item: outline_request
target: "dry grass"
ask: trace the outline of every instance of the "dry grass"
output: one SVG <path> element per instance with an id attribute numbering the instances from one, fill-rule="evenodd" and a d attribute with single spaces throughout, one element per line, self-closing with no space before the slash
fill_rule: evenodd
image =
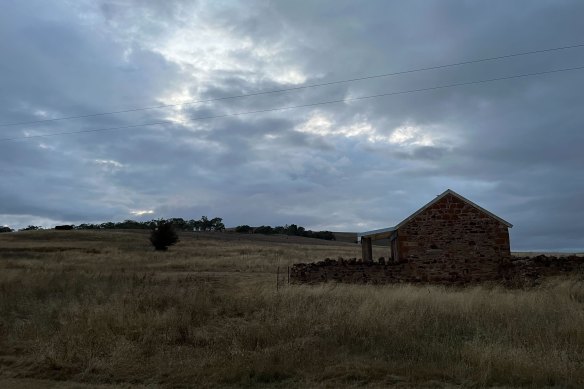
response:
<path id="1" fill-rule="evenodd" d="M 282 238 L 246 240 L 231 236 L 183 235 L 181 243 L 166 253 L 155 253 L 149 249 L 146 235 L 136 232 L 60 232 L 49 231 L 0 235 L 0 361 L 1 385 L 35 382 L 33 387 L 61 381 L 129 386 L 168 387 L 261 386 L 267 387 L 411 386 L 545 386 L 580 387 L 584 384 L 584 284 L 577 279 L 552 280 L 533 290 L 509 290 L 491 285 L 463 289 L 402 285 L 380 287 L 348 285 L 276 288 L 275 273 L 278 266 L 284 269 L 289 263 L 340 256 L 359 256 L 359 247 L 347 244 L 329 245 L 312 241 L 288 243 Z"/>

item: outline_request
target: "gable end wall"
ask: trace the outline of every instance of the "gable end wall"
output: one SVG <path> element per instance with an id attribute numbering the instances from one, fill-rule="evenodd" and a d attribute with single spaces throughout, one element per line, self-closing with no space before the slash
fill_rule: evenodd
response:
<path id="1" fill-rule="evenodd" d="M 399 261 L 407 262 L 414 273 L 423 280 L 438 280 L 454 276 L 473 281 L 497 278 L 502 263 L 509 261 L 510 257 L 509 235 L 507 226 L 469 204 L 452 195 L 447 195 L 404 225 L 399 228 L 397 241 Z"/>

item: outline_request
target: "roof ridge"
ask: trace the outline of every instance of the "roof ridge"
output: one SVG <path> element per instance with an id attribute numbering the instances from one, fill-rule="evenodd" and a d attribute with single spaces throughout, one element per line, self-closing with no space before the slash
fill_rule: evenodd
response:
<path id="1" fill-rule="evenodd" d="M 477 209 L 510 228 L 513 228 L 512 224 L 499 217 L 451 189 L 447 189 L 432 200 L 404 219 L 399 223 L 392 227 L 368 231 L 357 234 L 359 240 L 363 237 L 378 235 L 380 236 L 384 236 L 396 230 L 417 216 L 425 210 L 439 201 L 447 195 L 450 194 Z"/>
<path id="2" fill-rule="evenodd" d="M 436 197 L 396 225 L 395 228 L 397 229 L 405 224 L 411 220 L 425 210 L 439 201 L 447 195 L 451 194 L 482 212 L 493 218 L 498 221 L 510 228 L 512 228 L 513 225 L 505 220 L 497 216 L 491 212 L 480 206 L 449 188 L 440 194 L 436 196 Z"/>

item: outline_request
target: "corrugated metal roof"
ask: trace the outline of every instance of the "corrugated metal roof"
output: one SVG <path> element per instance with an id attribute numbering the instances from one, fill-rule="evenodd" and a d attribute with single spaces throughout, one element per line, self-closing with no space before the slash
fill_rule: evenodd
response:
<path id="1" fill-rule="evenodd" d="M 388 238 L 396 229 L 396 227 L 388 227 L 390 228 L 386 228 L 368 231 L 360 233 L 357 234 L 357 241 L 360 242 L 362 237 L 369 237 L 373 238 L 378 239 Z"/>

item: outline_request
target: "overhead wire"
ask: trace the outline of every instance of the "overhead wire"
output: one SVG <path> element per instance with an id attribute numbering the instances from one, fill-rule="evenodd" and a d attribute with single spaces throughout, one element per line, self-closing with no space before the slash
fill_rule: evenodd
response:
<path id="1" fill-rule="evenodd" d="M 312 88 L 367 80 L 407 74 L 472 64 L 509 58 L 543 53 L 584 47 L 584 43 L 558 47 L 522 52 L 479 59 L 462 61 L 455 63 L 432 66 L 412 69 L 388 73 L 373 75 L 327 82 L 304 85 L 294 87 L 277 89 L 215 98 L 188 101 L 180 103 L 143 107 L 82 115 L 58 117 L 58 118 L 43 119 L 0 124 L 0 127 L 6 127 L 20 125 L 26 125 L 68 120 L 119 114 L 166 108 L 177 107 L 187 105 L 199 104 L 217 101 L 280 93 Z"/>
<path id="2" fill-rule="evenodd" d="M 432 87 L 390 92 L 380 94 L 341 99 L 324 101 L 300 105 L 274 108 L 260 110 L 239 112 L 217 115 L 194 117 L 189 118 L 190 121 L 197 121 L 239 116 L 253 114 L 288 110 L 339 103 L 343 103 L 406 94 L 472 85 L 534 76 L 579 70 L 584 69 L 584 66 L 573 67 L 530 73 L 480 80 L 442 85 Z M 36 138 L 42 138 L 76 134 L 102 132 L 141 127 L 169 124 L 179 124 L 175 121 L 169 120 L 122 126 L 83 130 L 23 136 L 22 137 L 0 138 L 0 142 L 20 140 Z"/>

